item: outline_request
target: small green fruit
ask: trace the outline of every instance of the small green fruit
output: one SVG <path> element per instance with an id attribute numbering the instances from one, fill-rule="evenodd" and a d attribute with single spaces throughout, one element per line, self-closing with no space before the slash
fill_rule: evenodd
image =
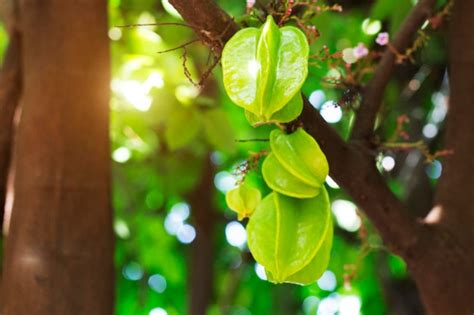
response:
<path id="1" fill-rule="evenodd" d="M 272 151 L 265 160 L 262 167 L 262 171 L 264 179 L 269 187 L 275 191 L 288 196 L 299 198 L 311 198 L 318 195 L 324 183 L 329 171 L 328 163 L 324 154 L 315 140 L 301 128 L 290 134 L 286 134 L 280 130 L 272 130 L 270 137 L 270 144 Z"/>
<path id="2" fill-rule="evenodd" d="M 324 186 L 317 197 L 308 199 L 298 199 L 289 197 L 273 192 L 263 199 L 256 209 L 247 226 L 248 245 L 253 257 L 265 268 L 269 280 L 276 283 L 286 282 L 300 284 L 306 284 L 313 283 L 320 277 L 327 267 L 332 243 L 332 219 L 330 209 L 329 198 Z"/>
<path id="3" fill-rule="evenodd" d="M 274 122 L 285 122 L 293 120 L 301 113 L 302 108 L 301 97 L 297 98 L 291 102 L 299 93 L 308 73 L 308 64 L 309 46 L 305 34 L 297 28 L 289 26 L 278 28 L 272 17 L 269 15 L 264 25 L 260 28 L 246 28 L 236 33 L 225 45 L 222 56 L 223 79 L 225 88 L 229 96 L 234 103 L 249 112 L 251 124 Z M 282 109 L 287 105 L 291 107 L 285 111 Z"/>
<path id="4" fill-rule="evenodd" d="M 226 202 L 229 208 L 234 211 L 238 214 L 238 220 L 241 220 L 247 217 L 250 217 L 261 200 L 261 194 L 259 190 L 253 187 L 249 187 L 245 184 L 242 184 L 237 187 L 230 190 L 226 193 Z"/>

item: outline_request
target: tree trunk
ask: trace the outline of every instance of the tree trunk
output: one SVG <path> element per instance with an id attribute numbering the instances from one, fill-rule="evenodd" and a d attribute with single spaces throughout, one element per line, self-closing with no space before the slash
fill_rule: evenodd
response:
<path id="1" fill-rule="evenodd" d="M 474 1 L 455 0 L 453 15 L 450 19 L 451 26 L 450 39 L 450 105 L 445 142 L 445 149 L 451 149 L 455 152 L 446 158 L 443 164 L 443 174 L 438 186 L 435 207 L 426 219 L 427 227 L 431 232 L 407 258 L 411 270 L 416 281 L 422 299 L 428 314 L 432 315 L 463 314 L 474 314 L 474 295 L 473 291 L 474 277 L 474 185 L 473 181 L 474 165 L 472 158 L 474 143 L 474 99 L 473 88 L 474 66 L 474 34 L 471 29 L 474 18 Z"/>
<path id="2" fill-rule="evenodd" d="M 191 216 L 196 228 L 196 238 L 192 245 L 191 251 L 191 259 L 188 270 L 189 286 L 189 309 L 188 313 L 192 315 L 205 315 L 212 299 L 214 286 L 213 263 L 215 258 L 214 253 L 214 236 L 216 220 L 216 213 L 213 204 L 214 202 L 213 197 L 214 187 L 213 182 L 214 172 L 214 168 L 209 157 L 205 157 L 201 174 L 201 178 L 195 190 L 190 194 L 189 199 L 191 207 Z"/>
<path id="3" fill-rule="evenodd" d="M 16 170 L 14 182 L 15 197 L 9 234 L 7 238 L 4 274 L 2 315 L 32 314 L 39 315 L 112 314 L 114 289 L 112 215 L 110 204 L 109 137 L 108 128 L 109 70 L 109 52 L 107 34 L 107 2 L 100 0 L 78 1 L 48 0 L 20 0 L 23 78 L 22 115 L 14 155 Z"/>

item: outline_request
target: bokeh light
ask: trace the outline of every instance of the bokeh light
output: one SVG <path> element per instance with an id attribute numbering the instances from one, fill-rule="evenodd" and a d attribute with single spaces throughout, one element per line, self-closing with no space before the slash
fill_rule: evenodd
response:
<path id="1" fill-rule="evenodd" d="M 333 124 L 338 122 L 342 119 L 342 115 L 343 115 L 341 107 L 337 105 L 338 104 L 333 101 L 326 101 L 321 107 L 320 113 L 324 120 L 329 123 Z"/>
<path id="2" fill-rule="evenodd" d="M 338 199 L 332 202 L 332 210 L 336 218 L 337 223 L 341 228 L 350 232 L 355 232 L 360 228 L 361 224 L 361 219 L 357 213 L 356 209 L 357 209 L 355 204 L 347 200 Z"/>
<path id="3" fill-rule="evenodd" d="M 139 264 L 135 262 L 129 262 L 128 264 L 123 267 L 122 272 L 123 275 L 127 280 L 136 281 L 140 280 L 143 277 L 144 273 L 143 269 L 140 264 Z"/>
<path id="4" fill-rule="evenodd" d="M 247 240 L 247 234 L 245 229 L 242 224 L 236 221 L 232 221 L 227 224 L 225 229 L 225 233 L 227 241 L 230 245 L 240 248 L 244 248 Z"/>
<path id="5" fill-rule="evenodd" d="M 328 291 L 334 291 L 337 285 L 336 275 L 331 271 L 330 270 L 326 270 L 317 282 L 318 286 L 323 290 Z"/>

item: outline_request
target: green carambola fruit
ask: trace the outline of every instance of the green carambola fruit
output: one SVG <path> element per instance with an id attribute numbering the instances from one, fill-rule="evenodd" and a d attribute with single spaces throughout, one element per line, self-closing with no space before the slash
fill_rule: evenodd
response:
<path id="1" fill-rule="evenodd" d="M 261 194 L 259 190 L 255 188 L 249 187 L 245 184 L 242 184 L 237 187 L 230 190 L 226 193 L 226 202 L 229 208 L 234 211 L 238 214 L 238 220 L 242 220 L 243 218 L 250 217 L 261 200 Z"/>
<path id="2" fill-rule="evenodd" d="M 249 121 L 253 124 L 275 121 L 284 122 L 291 121 L 301 113 L 302 107 L 302 101 L 299 92 L 307 76 L 309 47 L 305 34 L 297 28 L 289 26 L 280 28 L 276 25 L 272 17 L 268 16 L 266 23 L 260 28 L 246 28 L 236 33 L 225 45 L 222 56 L 223 78 L 225 88 L 231 100 L 239 106 L 244 108 L 248 113 Z M 288 104 L 289 108 L 282 110 Z"/>
<path id="3" fill-rule="evenodd" d="M 321 192 L 317 197 L 308 199 L 298 199 L 284 196 L 275 192 L 271 193 L 263 199 L 251 217 L 247 226 L 248 242 L 249 249 L 257 262 L 264 266 L 269 280 L 276 283 L 283 283 L 308 284 L 313 283 L 320 277 L 327 267 L 332 245 L 332 220 L 330 211 L 329 198 L 326 189 L 321 187 Z"/>
<path id="4" fill-rule="evenodd" d="M 264 121 L 254 114 L 248 111 L 245 111 L 246 118 L 251 125 L 255 127 L 264 124 L 272 122 L 273 123 L 277 122 L 284 123 L 289 122 L 293 120 L 299 116 L 302 110 L 303 106 L 303 102 L 302 97 L 300 93 L 296 94 L 290 101 L 290 102 L 277 112 L 272 115 L 270 121 Z"/>
<path id="5" fill-rule="evenodd" d="M 263 164 L 262 169 L 264 180 L 271 189 L 285 195 L 298 198 L 311 198 L 318 195 L 324 183 L 329 171 L 328 161 L 316 141 L 301 128 L 291 134 L 286 134 L 282 131 L 277 129 L 272 131 L 270 135 L 270 144 L 272 153 L 267 156 Z"/>

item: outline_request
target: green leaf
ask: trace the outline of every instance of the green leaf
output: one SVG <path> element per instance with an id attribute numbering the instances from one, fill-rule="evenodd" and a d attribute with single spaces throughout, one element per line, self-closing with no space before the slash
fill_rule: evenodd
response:
<path id="1" fill-rule="evenodd" d="M 229 208 L 234 211 L 238 214 L 238 219 L 241 220 L 247 217 L 250 217 L 261 200 L 261 194 L 259 190 L 255 188 L 249 186 L 244 183 L 233 189 L 229 190 L 226 194 L 226 202 Z"/>
<path id="2" fill-rule="evenodd" d="M 170 150 L 175 150 L 180 149 L 188 145 L 196 138 L 200 131 L 202 126 L 202 120 L 198 112 L 191 109 L 180 109 L 172 112 L 168 120 L 166 121 L 165 138 Z"/>
<path id="3" fill-rule="evenodd" d="M 267 123 L 277 123 L 275 122 L 286 123 L 292 121 L 298 117 L 302 111 L 303 105 L 303 100 L 301 94 L 298 94 L 293 97 L 289 103 L 280 110 L 273 114 L 270 119 Z M 258 116 L 246 110 L 245 114 L 248 121 L 252 126 L 256 127 L 265 122 L 261 121 Z"/>
<path id="4" fill-rule="evenodd" d="M 249 248 L 256 261 L 265 267 L 270 276 L 270 280 L 277 283 L 287 282 L 303 284 L 309 283 L 320 276 L 322 270 L 326 269 L 328 253 L 330 250 L 332 238 L 331 234 L 332 230 L 332 222 L 327 191 L 323 187 L 320 194 L 316 198 L 306 199 L 295 199 L 274 192 L 265 197 L 256 209 L 249 221 L 247 228 Z"/>
<path id="5" fill-rule="evenodd" d="M 329 167 L 325 156 L 316 141 L 301 128 L 290 134 L 286 134 L 282 131 L 277 129 L 272 131 L 270 135 L 270 144 L 272 152 L 265 160 L 262 167 L 263 176 L 265 181 L 270 188 L 278 192 L 289 196 L 301 198 L 311 198 L 317 195 L 327 176 L 329 171 Z"/>
<path id="6" fill-rule="evenodd" d="M 295 27 L 284 27 L 279 29 L 270 15 L 265 23 L 260 29 L 254 28 L 247 28 L 238 32 L 229 40 L 224 49 L 222 57 L 222 63 L 224 78 L 224 85 L 227 92 L 232 101 L 256 116 L 261 123 L 271 121 L 273 115 L 279 111 L 292 100 L 299 91 L 306 78 L 308 71 L 308 61 L 309 47 L 304 33 Z M 286 114 L 282 117 L 287 120 L 290 115 Z M 300 113 L 295 115 L 293 109 L 291 116 L 296 116 Z M 273 119 L 280 118 L 276 115 Z"/>
<path id="7" fill-rule="evenodd" d="M 204 129 L 205 134 L 208 141 L 215 149 L 228 153 L 233 153 L 236 147 L 234 139 L 235 139 L 233 130 L 227 116 L 223 110 L 219 109 L 212 109 L 205 111 L 203 115 Z"/>

